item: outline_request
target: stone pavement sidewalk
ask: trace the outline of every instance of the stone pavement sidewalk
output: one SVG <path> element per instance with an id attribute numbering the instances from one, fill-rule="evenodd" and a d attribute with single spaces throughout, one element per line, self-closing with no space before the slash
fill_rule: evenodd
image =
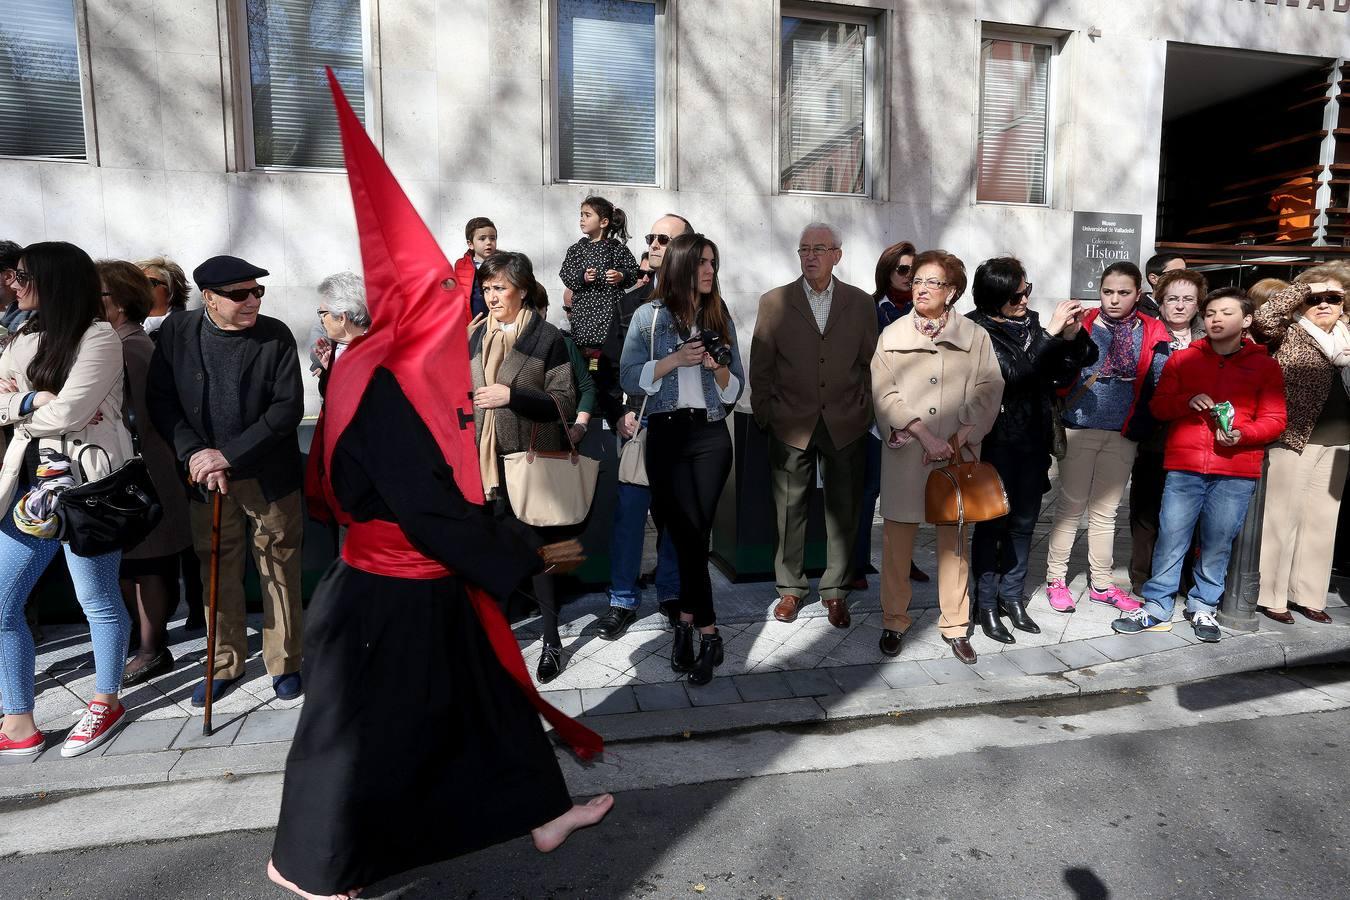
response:
<path id="1" fill-rule="evenodd" d="M 567 665 L 556 681 L 541 687 L 548 699 L 569 714 L 581 717 L 610 742 L 840 719 L 1155 686 L 1244 671 L 1350 659 L 1350 612 L 1336 591 L 1327 597 L 1334 624 L 1281 626 L 1261 616 L 1256 634 L 1225 633 L 1220 644 L 1198 644 L 1178 608 L 1173 631 L 1120 637 L 1109 629 L 1117 611 L 1088 600 L 1082 574 L 1069 584 L 1080 602 L 1072 615 L 1050 611 L 1040 581 L 1027 607 L 1043 631 L 1038 636 L 1016 631 L 1013 646 L 991 642 L 976 628 L 971 640 L 981 657 L 974 667 L 957 662 L 937 632 L 936 583 L 914 584 L 913 621 L 898 659 L 885 659 L 877 649 L 881 620 L 878 582 L 851 597 L 852 625 L 848 630 L 830 627 L 820 603 L 809 603 L 791 625 L 778 622 L 770 614 L 776 598 L 772 583 L 733 584 L 714 568 L 711 574 L 727 656 L 712 683 L 692 687 L 669 667 L 670 632 L 648 596 L 643 617 L 618 641 L 601 640 L 592 625 L 608 606 L 603 592 L 571 598 L 561 610 Z M 277 701 L 260 657 L 260 616 L 249 617 L 250 653 L 242 686 L 214 706 L 215 733 L 206 738 L 188 698 L 201 676 L 205 637 L 184 635 L 180 619 L 169 630 L 177 669 L 123 695 L 132 720 L 112 742 L 74 760 L 61 759 L 59 746 L 91 697 L 94 682 L 87 626 L 51 626 L 37 656 L 37 722 L 48 735 L 48 749 L 38 757 L 0 761 L 0 797 L 281 770 L 303 700 Z M 1030 569 L 1036 579 L 1043 573 L 1053 494 L 1036 529 Z M 540 652 L 536 620 L 516 624 L 523 654 L 532 672 Z M 915 552 L 916 563 L 935 576 L 933 529 L 923 528 Z M 1080 537 L 1069 572 L 1084 571 L 1085 541 Z M 1122 527 L 1114 558 L 1128 561 L 1127 529 Z M 880 562 L 879 528 L 874 530 L 873 563 Z M 1127 585 L 1128 575 L 1118 566 L 1115 581 Z M 654 540 L 648 540 L 648 563 L 654 562 Z"/>

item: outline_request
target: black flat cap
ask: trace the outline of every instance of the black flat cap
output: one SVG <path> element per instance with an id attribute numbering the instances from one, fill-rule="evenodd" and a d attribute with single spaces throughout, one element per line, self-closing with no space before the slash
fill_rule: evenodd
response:
<path id="1" fill-rule="evenodd" d="M 269 272 L 242 259 L 234 256 L 221 255 L 210 258 L 195 268 L 193 272 L 193 279 L 199 290 L 205 290 L 230 284 L 252 280 L 268 276 Z"/>

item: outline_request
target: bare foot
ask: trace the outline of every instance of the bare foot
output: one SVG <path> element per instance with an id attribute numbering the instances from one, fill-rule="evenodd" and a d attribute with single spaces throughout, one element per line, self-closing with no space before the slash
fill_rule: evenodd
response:
<path id="1" fill-rule="evenodd" d="M 611 809 L 614 801 L 611 794 L 603 794 L 592 799 L 586 803 L 574 805 L 569 811 L 540 827 L 533 830 L 532 835 L 536 848 L 542 852 L 550 852 L 562 845 L 572 832 L 599 823 Z"/>
<path id="2" fill-rule="evenodd" d="M 329 895 L 318 895 L 306 892 L 280 874 L 270 858 L 267 865 L 267 876 L 275 884 L 307 900 L 347 900 L 358 897 L 361 889 L 354 889 L 345 893 Z"/>

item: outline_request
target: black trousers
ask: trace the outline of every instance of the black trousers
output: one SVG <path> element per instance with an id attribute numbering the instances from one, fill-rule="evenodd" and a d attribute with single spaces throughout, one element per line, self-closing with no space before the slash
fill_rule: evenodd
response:
<path id="1" fill-rule="evenodd" d="M 725 420 L 708 422 L 705 409 L 681 409 L 673 412 L 649 415 L 645 457 L 652 498 L 652 512 L 663 523 L 674 543 L 680 571 L 680 610 L 692 614 L 695 627 L 708 627 L 716 623 L 708 565 L 708 554 L 715 509 L 732 466 L 733 454 L 730 436 Z"/>
<path id="2" fill-rule="evenodd" d="M 1043 495 L 1048 488 L 1049 449 L 1044 447 L 1010 447 L 987 444 L 982 450 L 982 460 L 993 465 L 1002 479 L 1009 503 L 1009 515 L 975 525 L 972 543 L 972 570 L 970 582 L 973 604 L 976 609 L 996 609 L 999 599 L 1010 604 L 1025 600 L 1025 583 L 1034 528 L 1040 512 Z"/>

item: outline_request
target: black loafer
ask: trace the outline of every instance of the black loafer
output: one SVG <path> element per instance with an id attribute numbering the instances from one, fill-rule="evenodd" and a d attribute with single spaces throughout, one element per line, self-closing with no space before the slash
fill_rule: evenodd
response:
<path id="1" fill-rule="evenodd" d="M 554 646 L 545 644 L 538 665 L 536 673 L 537 681 L 541 684 L 546 684 L 556 679 L 563 669 L 564 665 L 562 650 L 561 646 Z"/>
<path id="2" fill-rule="evenodd" d="M 635 611 L 612 605 L 609 610 L 597 621 L 596 625 L 600 637 L 606 640 L 615 640 L 623 635 L 637 618 Z"/>
<path id="3" fill-rule="evenodd" d="M 134 672 L 128 671 L 124 673 L 122 684 L 124 688 L 132 687 L 173 671 L 175 664 L 175 660 L 167 649 L 157 654 L 149 663 Z"/>
<path id="4" fill-rule="evenodd" d="M 891 657 L 895 657 L 899 655 L 901 651 L 903 638 L 902 633 L 888 629 L 883 630 L 879 642 L 879 647 L 881 652 L 886 656 Z"/>

